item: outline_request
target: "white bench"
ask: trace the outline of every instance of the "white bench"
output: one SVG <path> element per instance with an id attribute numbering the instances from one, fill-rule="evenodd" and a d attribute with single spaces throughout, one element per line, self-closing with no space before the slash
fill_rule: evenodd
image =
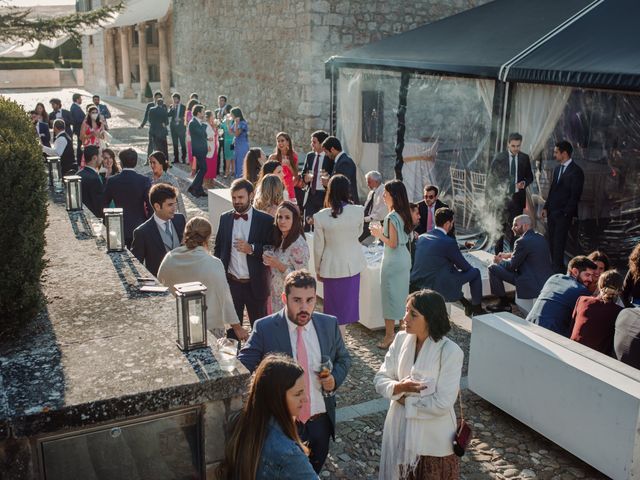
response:
<path id="1" fill-rule="evenodd" d="M 473 317 L 469 370 L 469 388 L 479 395 L 608 476 L 615 479 L 640 479 L 640 372 L 616 360 L 508 313 L 500 313 Z"/>

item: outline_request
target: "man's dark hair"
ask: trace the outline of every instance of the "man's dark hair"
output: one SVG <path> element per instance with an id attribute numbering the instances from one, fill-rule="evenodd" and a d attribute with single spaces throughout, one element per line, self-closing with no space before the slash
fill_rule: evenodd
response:
<path id="1" fill-rule="evenodd" d="M 522 137 L 523 138 L 521 134 L 517 132 L 513 132 L 509 134 L 508 139 L 508 143 L 512 141 L 512 140 L 521 141 L 522 141 Z"/>
<path id="2" fill-rule="evenodd" d="M 84 156 L 85 162 L 90 162 L 94 159 L 93 158 L 100 155 L 100 150 L 98 146 L 96 145 L 88 145 L 84 147 Z"/>
<path id="3" fill-rule="evenodd" d="M 220 95 L 219 94 L 218 99 L 224 99 L 226 103 L 228 100 L 228 99 L 226 95 Z"/>
<path id="4" fill-rule="evenodd" d="M 291 272 L 286 276 L 284 286 L 285 290 L 285 294 L 288 296 L 292 288 L 312 288 L 315 290 L 317 285 L 316 280 L 307 270 L 302 269 Z"/>
<path id="5" fill-rule="evenodd" d="M 74 93 L 72 96 L 72 100 L 74 103 L 79 99 L 83 96 L 82 95 L 78 93 Z"/>
<path id="6" fill-rule="evenodd" d="M 322 145 L 325 140 L 329 137 L 329 135 L 326 131 L 322 130 L 317 130 L 312 133 L 311 136 L 317 139 L 318 142 Z"/>
<path id="7" fill-rule="evenodd" d="M 342 147 L 339 139 L 338 138 L 333 136 L 328 136 L 322 143 L 322 147 L 327 150 L 329 151 L 333 148 L 339 151 L 342 151 Z"/>
<path id="8" fill-rule="evenodd" d="M 568 265 L 568 273 L 572 269 L 576 268 L 580 274 L 587 269 L 597 270 L 597 265 L 586 256 L 580 255 L 571 259 Z"/>
<path id="9" fill-rule="evenodd" d="M 435 211 L 435 223 L 437 227 L 443 227 L 445 223 L 454 219 L 454 211 L 447 207 L 441 207 Z"/>
<path id="10" fill-rule="evenodd" d="M 157 183 L 150 188 L 149 195 L 149 199 L 152 206 L 156 204 L 160 205 L 161 209 L 164 202 L 169 199 L 173 199 L 177 198 L 177 192 L 176 188 L 171 185 L 164 183 Z"/>
<path id="11" fill-rule="evenodd" d="M 555 144 L 555 148 L 556 146 L 560 152 L 565 152 L 571 157 L 573 152 L 573 148 L 570 142 L 566 141 L 567 140 L 563 140 L 558 142 Z"/>
<path id="12" fill-rule="evenodd" d="M 120 161 L 123 168 L 135 168 L 137 164 L 138 158 L 137 152 L 133 148 L 128 148 L 120 151 L 119 156 Z"/>
<path id="13" fill-rule="evenodd" d="M 61 106 L 62 104 L 61 100 L 58 98 L 51 98 L 49 102 L 51 104 L 55 104 Z"/>
<path id="14" fill-rule="evenodd" d="M 54 130 L 62 131 L 65 130 L 66 126 L 64 120 L 62 119 L 56 119 L 55 121 L 54 119 L 53 126 Z"/>
<path id="15" fill-rule="evenodd" d="M 92 99 L 100 99 L 100 96 L 98 94 L 94 94 L 92 97 Z"/>
<path id="16" fill-rule="evenodd" d="M 161 97 L 161 98 L 163 97 L 163 93 L 160 91 L 155 91 L 153 95 L 155 100 L 156 97 Z"/>
<path id="17" fill-rule="evenodd" d="M 30 110 L 28 113 L 31 115 L 36 115 L 38 114 L 36 110 Z"/>
<path id="18" fill-rule="evenodd" d="M 424 193 L 432 191 L 433 192 L 434 192 L 436 197 L 438 196 L 439 192 L 439 191 L 437 187 L 433 185 L 426 185 L 424 189 Z"/>
<path id="19" fill-rule="evenodd" d="M 195 105 L 192 109 L 192 113 L 194 117 L 195 116 L 202 112 L 205 108 L 204 105 L 198 104 L 199 105 Z"/>
<path id="20" fill-rule="evenodd" d="M 411 307 L 419 312 L 424 318 L 426 322 L 430 338 L 437 342 L 448 333 L 451 327 L 446 308 L 445 301 L 441 294 L 432 290 L 426 289 L 415 292 L 409 295 L 407 302 Z"/>
<path id="21" fill-rule="evenodd" d="M 324 205 L 325 208 L 331 208 L 331 216 L 336 219 L 341 213 L 342 215 L 344 205 L 350 201 L 350 182 L 348 178 L 341 174 L 335 174 L 330 178 L 325 196 Z"/>
<path id="22" fill-rule="evenodd" d="M 172 95 L 172 98 L 176 98 L 180 100 L 181 98 L 181 97 L 180 93 L 176 92 L 175 91 Z"/>
<path id="23" fill-rule="evenodd" d="M 254 187 L 252 183 L 246 179 L 242 178 L 239 178 L 234 180 L 231 184 L 230 189 L 231 193 L 236 192 L 240 190 L 245 189 L 249 195 L 254 192 Z"/>
<path id="24" fill-rule="evenodd" d="M 190 95 L 190 99 L 199 99 L 199 97 L 197 93 L 193 92 Z"/>

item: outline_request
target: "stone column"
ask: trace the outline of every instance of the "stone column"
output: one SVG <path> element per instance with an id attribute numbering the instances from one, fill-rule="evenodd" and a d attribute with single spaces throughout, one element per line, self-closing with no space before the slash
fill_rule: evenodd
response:
<path id="1" fill-rule="evenodd" d="M 139 64 L 140 72 L 140 89 L 139 100 L 145 103 L 145 89 L 149 80 L 148 71 L 147 47 L 146 40 L 147 22 L 143 22 L 137 25 L 138 37 Z"/>
<path id="2" fill-rule="evenodd" d="M 105 45 L 104 48 L 105 63 L 106 79 L 106 95 L 113 96 L 117 95 L 116 61 L 115 54 L 115 48 L 114 44 L 115 40 L 115 29 L 107 29 L 103 31 Z"/>
<path id="3" fill-rule="evenodd" d="M 122 98 L 134 98 L 134 93 L 131 86 L 131 75 L 130 56 L 128 36 L 128 27 L 121 27 L 119 30 L 121 47 L 122 65 L 122 71 L 123 79 L 121 93 Z"/>
<path id="4" fill-rule="evenodd" d="M 159 54 L 160 88 L 164 95 L 165 99 L 169 99 L 171 94 L 170 90 L 171 86 L 170 84 L 171 80 L 170 75 L 170 61 L 167 42 L 167 27 L 165 22 L 158 22 L 158 32 Z"/>

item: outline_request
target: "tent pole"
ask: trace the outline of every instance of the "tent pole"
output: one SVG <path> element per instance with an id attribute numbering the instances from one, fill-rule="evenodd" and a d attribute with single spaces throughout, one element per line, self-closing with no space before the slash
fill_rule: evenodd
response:
<path id="1" fill-rule="evenodd" d="M 330 131 L 331 135 L 336 136 L 337 128 L 337 79 L 338 71 L 332 61 L 331 65 L 330 78 L 330 103 L 331 107 L 330 122 Z"/>
<path id="2" fill-rule="evenodd" d="M 399 92 L 399 101 L 397 117 L 398 118 L 397 137 L 395 149 L 396 155 L 396 160 L 394 168 L 396 179 L 402 180 L 403 154 L 405 130 L 405 123 L 407 104 L 408 89 L 409 89 L 410 74 L 404 71 L 401 76 L 401 82 Z"/>

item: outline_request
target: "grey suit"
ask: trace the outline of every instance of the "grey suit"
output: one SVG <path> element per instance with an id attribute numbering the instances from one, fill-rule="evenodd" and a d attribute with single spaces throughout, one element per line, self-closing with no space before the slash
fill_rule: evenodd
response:
<path id="1" fill-rule="evenodd" d="M 518 297 L 525 299 L 537 298 L 546 281 L 553 273 L 551 266 L 551 257 L 547 241 L 542 235 L 530 229 L 523 236 L 516 240 L 512 257 L 508 260 L 503 261 L 499 264 L 494 264 L 489 267 L 489 277 L 492 294 L 501 297 L 505 296 L 503 281 L 515 285 Z"/>

